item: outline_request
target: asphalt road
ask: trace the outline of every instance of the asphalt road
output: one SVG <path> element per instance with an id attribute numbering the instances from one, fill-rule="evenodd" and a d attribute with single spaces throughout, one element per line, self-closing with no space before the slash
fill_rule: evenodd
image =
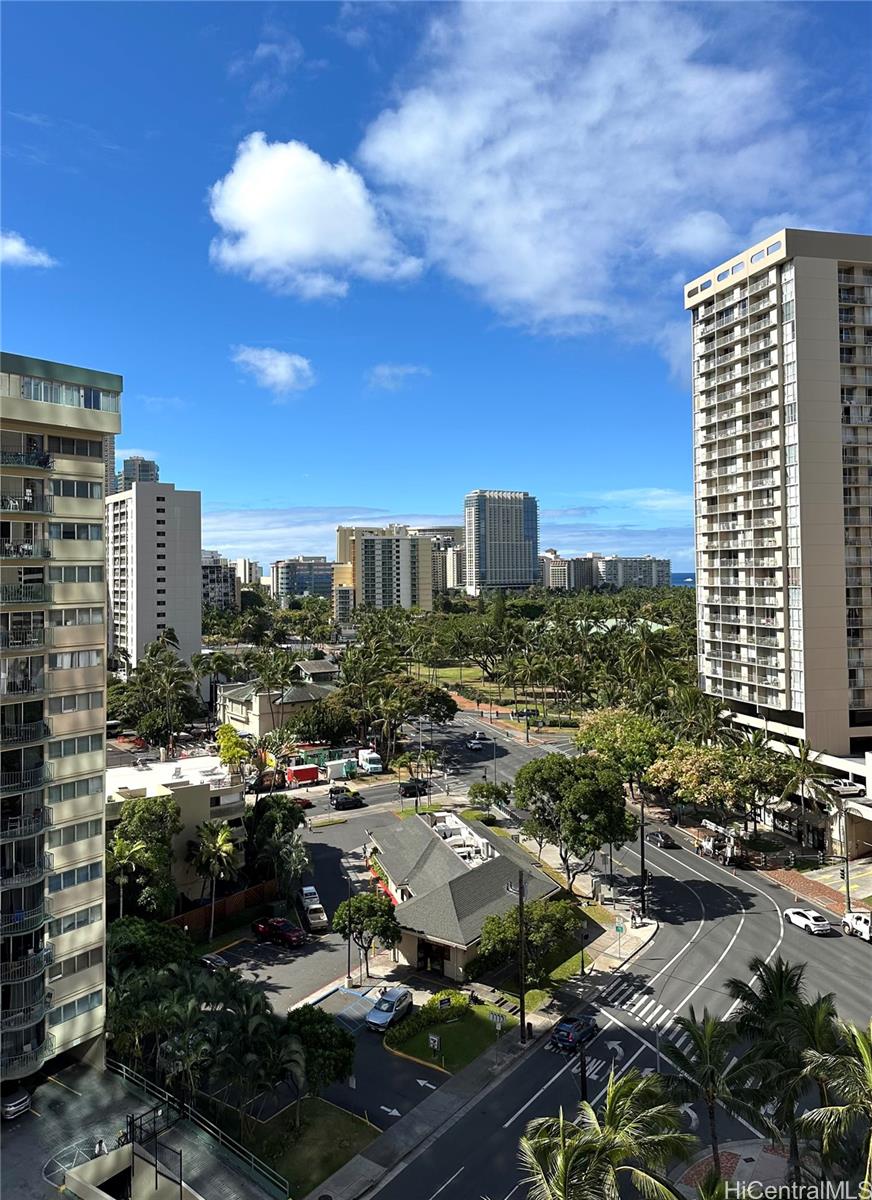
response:
<path id="1" fill-rule="evenodd" d="M 728 1016 L 735 1008 L 724 986 L 730 977 L 751 978 L 750 960 L 754 955 L 770 961 L 779 951 L 786 958 L 805 962 L 808 992 L 835 991 L 840 1014 L 854 1021 L 868 1021 L 872 991 L 872 948 L 851 939 L 811 937 L 783 924 L 780 912 L 794 903 L 789 894 L 754 873 L 733 872 L 686 850 L 664 851 L 649 846 L 645 852 L 652 879 L 651 911 L 661 923 L 658 935 L 646 950 L 606 985 L 596 1006 L 602 1032 L 587 1046 L 591 1101 L 597 1102 L 613 1064 L 617 1073 L 631 1066 L 643 1071 L 657 1068 L 657 1041 L 685 1037 L 675 1026 L 675 1017 L 707 1008 L 715 1015 Z M 540 1045 L 511 1073 L 377 1190 L 380 1200 L 436 1200 L 510 1199 L 522 1189 L 516 1158 L 518 1139 L 530 1118 L 574 1110 L 580 1094 L 574 1066 Z M 724 1140 L 753 1136 L 745 1125 L 719 1113 L 719 1136 Z M 619 857 L 629 874 L 639 871 L 638 847 L 625 849 Z M 697 1105 L 686 1113 L 688 1125 L 705 1137 L 704 1119 Z"/>

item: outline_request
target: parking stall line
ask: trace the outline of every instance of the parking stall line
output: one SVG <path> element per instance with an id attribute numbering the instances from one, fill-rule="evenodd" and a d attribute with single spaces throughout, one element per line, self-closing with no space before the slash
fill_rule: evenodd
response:
<path id="1" fill-rule="evenodd" d="M 462 1172 L 464 1169 L 463 1165 L 457 1172 L 452 1176 L 430 1196 L 429 1200 L 433 1200 L 443 1192 Z"/>

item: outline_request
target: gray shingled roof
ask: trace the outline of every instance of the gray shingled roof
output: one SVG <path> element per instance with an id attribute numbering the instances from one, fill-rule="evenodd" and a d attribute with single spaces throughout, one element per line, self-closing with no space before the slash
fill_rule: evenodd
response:
<path id="1" fill-rule="evenodd" d="M 294 665 L 294 669 L 304 673 L 312 675 L 328 673 L 336 676 L 339 672 L 339 666 L 327 659 L 321 659 L 319 660 L 307 660 L 297 661 Z"/>
<path id="2" fill-rule="evenodd" d="M 274 704 L 284 706 L 308 702 L 313 702 L 324 699 L 333 694 L 335 690 L 332 686 L 310 683 L 297 683 L 286 689 L 280 694 L 276 691 L 272 692 Z M 240 703 L 245 703 L 251 700 L 255 694 L 263 690 L 258 685 L 255 680 L 232 688 L 226 688 L 222 693 L 225 698 Z"/>
<path id="3" fill-rule="evenodd" d="M 518 902 L 506 889 L 506 884 L 517 883 L 519 866 L 527 873 L 527 897 L 534 901 L 559 891 L 559 885 L 537 868 L 526 853 L 510 839 L 500 837 L 478 822 L 469 823 L 476 833 L 486 838 L 496 848 L 497 856 L 470 869 L 423 821 L 413 819 L 402 822 L 399 828 L 378 829 L 371 835 L 380 849 L 378 856 L 388 874 L 398 884 L 407 879 L 415 896 L 397 906 L 395 915 L 401 926 L 418 934 L 456 945 L 469 946 L 479 938 L 485 917 L 506 912 Z"/>

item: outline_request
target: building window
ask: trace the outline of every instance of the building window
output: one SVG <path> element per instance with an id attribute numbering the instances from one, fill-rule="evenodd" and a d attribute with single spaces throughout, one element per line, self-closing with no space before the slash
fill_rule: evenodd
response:
<path id="1" fill-rule="evenodd" d="M 70 845 L 79 841 L 88 840 L 100 836 L 102 832 L 102 819 L 95 818 L 90 820 L 76 823 L 49 830 L 46 839 L 46 843 L 49 849 Z"/>
<path id="2" fill-rule="evenodd" d="M 49 743 L 48 750 L 48 757 L 53 759 L 69 757 L 101 750 L 103 746 L 103 734 L 87 734 L 74 737 L 65 738 L 58 741 Z"/>
<path id="3" fill-rule="evenodd" d="M 67 456 L 97 458 L 102 459 L 103 455 L 102 440 L 96 440 L 48 435 L 48 451 Z"/>
<path id="4" fill-rule="evenodd" d="M 98 904 L 80 909 L 74 912 L 66 914 L 49 922 L 48 933 L 50 938 L 55 938 L 61 935 L 89 925 L 101 922 L 103 918 L 102 905 Z"/>
<path id="5" fill-rule="evenodd" d="M 55 893 L 90 882 L 97 880 L 102 878 L 102 862 L 93 862 L 76 868 L 72 868 L 61 873 L 56 874 L 49 877 L 49 893 Z"/>
<path id="6" fill-rule="evenodd" d="M 49 654 L 49 668 L 53 670 L 77 669 L 100 666 L 103 660 L 103 651 L 96 649 L 58 652 Z"/>
<path id="7" fill-rule="evenodd" d="M 65 1003 L 51 1010 L 49 1014 L 49 1025 L 55 1026 L 100 1007 L 103 1002 L 103 993 L 100 989 L 87 995 Z"/>
<path id="8" fill-rule="evenodd" d="M 103 691 L 95 691 L 49 698 L 49 715 L 60 715 L 71 712 L 103 707 Z"/>
<path id="9" fill-rule="evenodd" d="M 51 483 L 51 490 L 53 495 L 71 498 L 88 499 L 101 499 L 103 495 L 103 485 L 99 483 L 81 480 L 63 479 L 53 479 Z"/>
<path id="10" fill-rule="evenodd" d="M 50 582 L 67 583 L 84 583 L 93 582 L 102 583 L 104 579 L 104 566 L 85 566 L 50 566 L 49 571 L 49 578 Z"/>
<path id="11" fill-rule="evenodd" d="M 51 982 L 61 978 L 66 978 L 100 964 L 103 960 L 103 947 L 96 947 L 72 956 L 55 963 L 49 968 L 48 977 Z"/>
<path id="12" fill-rule="evenodd" d="M 50 539 L 59 540 L 103 540 L 103 524 L 63 522 L 50 522 L 48 527 L 49 531 L 48 535 Z"/>
<path id="13" fill-rule="evenodd" d="M 103 792 L 103 777 L 98 775 L 60 784 L 52 785 L 48 788 L 47 797 L 49 804 L 59 803 L 89 795 L 96 795 Z"/>
<path id="14" fill-rule="evenodd" d="M 104 616 L 102 607 L 84 607 L 80 608 L 57 609 L 51 610 L 48 623 L 52 626 L 70 626 L 103 624 Z"/>

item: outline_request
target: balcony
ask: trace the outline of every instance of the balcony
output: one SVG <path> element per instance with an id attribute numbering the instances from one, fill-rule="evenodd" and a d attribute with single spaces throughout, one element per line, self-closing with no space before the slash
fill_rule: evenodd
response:
<path id="1" fill-rule="evenodd" d="M 0 584 L 0 603 L 7 605 L 48 603 L 52 598 L 52 585 L 47 583 L 23 583 L 19 584 Z"/>
<path id="2" fill-rule="evenodd" d="M 37 496 L 21 494 L 1 494 L 0 499 L 0 510 L 13 513 L 26 513 L 49 514 L 53 513 L 53 496 L 46 494 Z"/>
<path id="3" fill-rule="evenodd" d="M 44 1041 L 34 1049 L 16 1055 L 0 1057 L 0 1077 L 4 1080 L 22 1078 L 34 1073 L 54 1052 L 55 1041 L 53 1035 L 46 1035 Z"/>
<path id="4" fill-rule="evenodd" d="M 0 1018 L 0 1030 L 5 1031 L 24 1028 L 35 1025 L 44 1019 L 50 1006 L 51 1000 L 51 993 L 47 992 L 40 1000 L 33 1004 L 17 1009 L 5 1010 Z"/>
<path id="5" fill-rule="evenodd" d="M 4 677 L 0 682 L 0 696 L 4 697 L 17 696 L 37 696 L 45 693 L 46 687 L 46 678 L 44 672 L 39 672 L 36 676 L 17 678 Z"/>
<path id="6" fill-rule="evenodd" d="M 47 559 L 51 557 L 51 545 L 49 541 L 31 540 L 14 540 L 0 543 L 0 559 L 12 560 L 33 559 Z"/>
<path id="7" fill-rule="evenodd" d="M 19 724 L 3 724 L 0 728 L 0 740 L 6 746 L 32 744 L 43 740 L 50 736 L 50 728 L 47 722 L 42 720 Z"/>
<path id="8" fill-rule="evenodd" d="M 44 831 L 47 826 L 51 825 L 51 809 L 47 807 L 39 807 L 28 813 L 8 818 L 0 827 L 0 843 L 12 841 L 22 838 L 34 836 Z"/>
<path id="9" fill-rule="evenodd" d="M 0 772 L 0 792 L 6 794 L 26 791 L 40 788 L 53 777 L 52 764 L 48 763 L 42 763 L 37 766 L 24 770 Z"/>
<path id="10" fill-rule="evenodd" d="M 46 944 L 40 949 L 14 961 L 0 963 L 0 983 L 15 983 L 25 981 L 43 972 L 54 960 L 53 948 L 51 944 Z"/>
<path id="11" fill-rule="evenodd" d="M 54 864 L 53 855 L 47 852 L 39 853 L 32 864 L 18 864 L 14 863 L 0 872 L 0 889 L 29 886 L 42 880 L 53 870 Z"/>
<path id="12" fill-rule="evenodd" d="M 0 649 L 17 650 L 42 647 L 51 643 L 51 632 L 49 627 L 32 627 L 30 628 L 16 628 L 0 630 Z"/>
<path id="13" fill-rule="evenodd" d="M 32 467 L 49 471 L 54 470 L 54 459 L 48 454 L 40 450 L 22 451 L 0 450 L 0 466 L 11 466 Z"/>
<path id="14" fill-rule="evenodd" d="M 53 914 L 50 901 L 46 896 L 39 905 L 27 910 L 20 909 L 10 912 L 3 912 L 0 916 L 0 933 L 13 936 L 34 931 L 42 926 Z"/>

